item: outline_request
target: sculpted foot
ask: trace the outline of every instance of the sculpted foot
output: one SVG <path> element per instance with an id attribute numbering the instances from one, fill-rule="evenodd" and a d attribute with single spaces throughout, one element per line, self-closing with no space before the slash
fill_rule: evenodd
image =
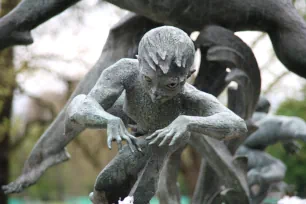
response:
<path id="1" fill-rule="evenodd" d="M 37 181 L 46 170 L 48 168 L 59 163 L 63 162 L 68 160 L 70 156 L 69 155 L 64 149 L 60 152 L 50 156 L 43 161 L 40 165 L 36 166 L 26 166 L 24 170 L 23 169 L 23 174 L 15 181 L 10 183 L 10 184 L 2 186 L 2 190 L 7 194 L 14 193 L 19 193 L 23 191 L 26 188 L 36 183 Z"/>

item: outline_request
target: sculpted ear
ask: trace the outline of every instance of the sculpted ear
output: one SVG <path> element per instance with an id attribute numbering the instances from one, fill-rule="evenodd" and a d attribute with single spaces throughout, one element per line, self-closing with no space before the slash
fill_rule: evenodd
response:
<path id="1" fill-rule="evenodd" d="M 141 64 L 141 60 L 139 56 L 140 55 L 135 55 L 136 59 L 138 60 L 139 64 Z"/>
<path id="2" fill-rule="evenodd" d="M 195 68 L 193 68 L 191 69 L 190 70 L 188 74 L 187 77 L 188 79 L 194 72 L 195 74 L 196 69 Z"/>

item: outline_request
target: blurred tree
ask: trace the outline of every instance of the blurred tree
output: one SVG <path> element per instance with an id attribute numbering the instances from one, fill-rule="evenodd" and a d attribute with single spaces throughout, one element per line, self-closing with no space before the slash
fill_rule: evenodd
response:
<path id="1" fill-rule="evenodd" d="M 13 67 L 13 51 L 11 48 L 3 50 L 0 54 L 0 66 L 2 71 L 0 73 L 0 186 L 7 184 L 9 176 L 9 151 L 10 123 L 11 109 L 12 107 L 13 93 L 15 85 L 15 75 Z M 0 16 L 4 15 L 18 4 L 18 0 L 1 0 Z M 0 204 L 7 204 L 8 202 L 7 196 L 0 189 Z"/>

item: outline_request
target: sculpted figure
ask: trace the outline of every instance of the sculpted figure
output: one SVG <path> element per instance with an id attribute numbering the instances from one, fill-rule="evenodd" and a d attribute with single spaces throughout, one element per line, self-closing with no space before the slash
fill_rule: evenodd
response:
<path id="1" fill-rule="evenodd" d="M 108 144 L 111 149 L 111 140 L 116 140 L 121 151 L 113 160 L 100 174 L 97 179 L 94 190 L 91 196 L 92 203 L 112 203 L 130 194 L 135 196 L 135 203 L 148 203 L 156 191 L 159 174 L 164 162 L 174 153 L 182 150 L 190 138 L 195 137 L 205 139 L 205 135 L 220 140 L 232 138 L 246 133 L 246 126 L 244 121 L 221 104 L 214 96 L 200 91 L 185 82 L 194 70 L 189 70 L 193 63 L 195 50 L 193 43 L 186 33 L 174 27 L 164 26 L 152 30 L 145 34 L 139 45 L 138 59 L 122 59 L 104 70 L 96 84 L 87 95 L 78 95 L 71 102 L 67 110 L 65 126 L 65 137 L 71 139 L 85 128 L 107 128 Z M 33 181 L 29 180 L 28 183 L 18 181 L 3 188 L 8 192 L 18 192 L 28 185 L 31 185 Z M 137 126 L 137 135 L 143 135 L 137 139 L 128 132 L 124 126 L 129 123 Z M 127 140 L 129 147 L 120 148 L 122 139 Z M 122 107 L 123 112 L 112 112 L 117 106 Z"/>
<path id="2" fill-rule="evenodd" d="M 134 183 L 137 183 L 133 191 L 135 198 L 134 203 L 148 203 L 156 191 L 159 174 L 165 160 L 175 152 L 180 151 L 186 145 L 191 134 L 196 133 L 209 136 L 220 140 L 234 137 L 246 132 L 246 127 L 244 121 L 222 105 L 215 97 L 200 91 L 185 83 L 187 79 L 193 72 L 190 68 L 193 62 L 195 52 L 193 43 L 186 33 L 174 27 L 166 26 L 154 29 L 145 34 L 140 43 L 138 59 L 123 59 L 103 71 L 97 83 L 88 95 L 78 95 L 71 103 L 68 108 L 66 127 L 66 134 L 75 134 L 81 129 L 75 130 L 75 126 L 101 128 L 107 126 L 109 148 L 113 139 L 117 141 L 121 150 L 121 139 L 127 139 L 130 148 L 125 147 L 100 174 L 97 179 L 94 191 L 91 195 L 91 199 L 95 204 L 116 202 L 121 197 L 126 197 L 131 191 Z M 138 135 L 144 135 L 137 140 L 128 133 L 121 119 L 106 112 L 121 96 L 124 100 L 123 111 L 137 127 Z M 134 144 L 138 147 L 140 151 L 136 151 Z"/>
<path id="3" fill-rule="evenodd" d="M 279 160 L 264 152 L 265 148 L 278 142 L 282 142 L 287 152 L 294 153 L 298 151 L 299 147 L 295 140 L 300 140 L 306 143 L 306 122 L 297 117 L 279 116 L 267 114 L 270 107 L 269 101 L 262 96 L 257 107 L 257 111 L 254 113 L 253 120 L 258 127 L 258 130 L 251 134 L 237 150 L 236 155 L 248 157 L 248 170 L 247 177 L 251 195 L 252 203 L 256 204 L 260 203 L 266 196 L 272 184 L 282 181 L 286 172 L 286 166 Z"/>
<path id="4" fill-rule="evenodd" d="M 102 71 L 122 58 L 134 58 L 138 48 L 138 44 L 144 33 L 151 29 L 164 24 L 174 25 L 185 30 L 189 34 L 195 30 L 201 31 L 199 37 L 200 41 L 198 46 L 202 46 L 202 50 L 207 50 L 206 48 L 214 47 L 217 43 L 207 40 L 213 37 L 227 41 L 227 35 L 220 34 L 224 29 L 215 29 L 211 24 L 223 26 L 232 31 L 245 30 L 260 30 L 268 32 L 280 59 L 292 70 L 303 75 L 304 58 L 291 53 L 299 53 L 303 55 L 305 42 L 305 23 L 294 8 L 289 0 L 273 1 L 274 0 L 264 1 L 259 0 L 245 1 L 230 0 L 227 4 L 220 0 L 215 1 L 203 0 L 197 2 L 193 0 L 187 1 L 152 1 L 146 2 L 137 0 L 129 1 L 117 1 L 109 0 L 111 3 L 142 15 L 129 15 L 111 29 L 99 60 L 93 68 L 80 83 L 74 93 L 72 98 L 79 94 L 88 94 L 100 76 Z M 14 10 L 0 20 L 0 49 L 17 44 L 28 44 L 33 42 L 30 32 L 35 27 L 74 4 L 78 0 L 55 0 L 45 1 L 23 0 Z M 13 189 L 21 189 L 36 182 L 46 169 L 70 158 L 64 148 L 74 137 L 68 134 L 63 138 L 64 126 L 65 107 L 55 120 L 41 137 L 35 146 L 24 166 L 22 174 L 17 180 Z M 207 53 L 212 63 L 218 64 L 228 60 L 227 57 L 233 57 L 234 61 L 241 59 L 240 64 L 246 71 L 254 90 L 247 93 L 253 96 L 244 98 L 257 100 L 257 93 L 260 88 L 257 66 L 248 66 L 249 58 L 242 59 L 244 53 L 236 55 L 235 50 L 224 49 L 232 53 L 225 52 L 221 49 L 224 43 L 218 43 L 216 48 Z M 209 80 L 207 86 L 214 86 L 210 82 L 220 81 L 225 76 L 223 67 L 213 66 L 214 74 L 211 76 L 219 76 L 214 80 Z M 235 168 L 227 162 L 231 160 L 216 156 L 210 158 L 212 162 L 218 160 L 227 167 Z M 203 82 L 208 77 L 199 77 L 197 87 L 202 87 Z M 198 147 L 196 149 L 206 155 L 206 149 Z M 251 114 L 253 105 L 250 105 L 247 116 Z M 112 107 L 114 112 L 123 116 L 116 108 Z M 215 58 L 215 53 L 221 50 L 221 54 Z M 217 85 L 219 91 L 224 84 L 222 83 Z M 207 56 L 202 52 L 202 60 Z M 192 144 L 196 145 L 202 144 L 198 141 Z M 227 171 L 233 174 L 238 171 Z M 210 145 L 216 143 L 209 141 Z M 291 43 L 289 39 L 295 39 Z M 212 151 L 217 151 L 213 147 Z M 219 167 L 218 169 L 228 169 Z M 272 8 L 273 12 L 269 12 Z"/>

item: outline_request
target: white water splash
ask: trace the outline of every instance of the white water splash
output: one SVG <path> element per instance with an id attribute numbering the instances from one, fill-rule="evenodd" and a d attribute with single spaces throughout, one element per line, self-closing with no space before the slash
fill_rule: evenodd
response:
<path id="1" fill-rule="evenodd" d="M 134 202 L 134 197 L 133 196 L 129 196 L 127 197 L 122 201 L 119 200 L 119 204 L 133 204 Z"/>
<path id="2" fill-rule="evenodd" d="M 286 196 L 284 197 L 280 200 L 279 200 L 277 204 L 306 204 L 306 200 L 302 200 L 301 198 L 294 196 L 292 197 Z"/>

